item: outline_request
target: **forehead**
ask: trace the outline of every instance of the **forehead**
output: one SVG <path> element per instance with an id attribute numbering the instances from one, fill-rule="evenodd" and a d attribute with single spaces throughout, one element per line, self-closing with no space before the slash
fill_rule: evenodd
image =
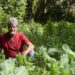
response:
<path id="1" fill-rule="evenodd" d="M 18 26 L 14 24 L 13 25 L 9 25 L 7 26 L 11 28 L 12 27 L 16 28 Z"/>

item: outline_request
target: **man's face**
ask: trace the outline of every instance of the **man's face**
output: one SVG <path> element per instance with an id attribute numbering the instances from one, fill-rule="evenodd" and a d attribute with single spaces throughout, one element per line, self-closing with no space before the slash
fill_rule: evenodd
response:
<path id="1" fill-rule="evenodd" d="M 14 35 L 17 31 L 17 25 L 8 25 L 8 32 L 12 35 Z"/>

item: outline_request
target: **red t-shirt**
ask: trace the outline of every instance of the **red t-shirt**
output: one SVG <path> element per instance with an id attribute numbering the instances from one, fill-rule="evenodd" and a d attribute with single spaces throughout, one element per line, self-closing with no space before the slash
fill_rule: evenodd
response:
<path id="1" fill-rule="evenodd" d="M 0 37 L 0 46 L 4 51 L 5 56 L 6 58 L 10 57 L 14 57 L 13 58 L 17 55 L 16 54 L 23 51 L 23 47 L 25 43 L 26 45 L 29 41 L 25 35 L 21 33 L 17 32 L 16 33 L 12 38 L 13 39 L 10 38 L 8 33 L 6 33 L 1 36 Z"/>

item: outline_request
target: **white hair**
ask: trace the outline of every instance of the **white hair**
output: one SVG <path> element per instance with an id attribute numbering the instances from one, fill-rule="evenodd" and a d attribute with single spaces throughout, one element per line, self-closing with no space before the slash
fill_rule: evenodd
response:
<path id="1" fill-rule="evenodd" d="M 17 18 L 13 17 L 8 20 L 8 25 L 18 25 L 18 21 Z"/>

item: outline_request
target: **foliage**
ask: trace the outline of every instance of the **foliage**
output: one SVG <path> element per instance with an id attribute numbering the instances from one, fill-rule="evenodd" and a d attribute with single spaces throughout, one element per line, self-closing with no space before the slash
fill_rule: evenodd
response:
<path id="1" fill-rule="evenodd" d="M 7 15 L 5 16 L 9 15 L 10 17 L 13 16 L 18 18 L 23 21 L 23 17 L 25 16 L 25 10 L 26 0 L 16 0 L 10 1 L 12 0 L 5 0 L 7 1 L 3 0 L 0 0 L 0 6 L 2 10 L 3 8 L 3 12 Z"/>
<path id="2" fill-rule="evenodd" d="M 74 45 L 75 47 L 75 41 L 74 43 L 75 37 L 75 24 L 74 26 L 75 23 L 71 23 L 64 21 L 56 22 L 48 21 L 43 27 L 41 24 L 33 22 L 32 20 L 29 24 L 23 23 L 22 22 L 19 26 L 19 31 L 25 34 L 25 36 L 26 34 L 28 38 L 32 41 L 35 46 L 35 47 L 42 46 L 42 45 L 48 47 L 46 48 L 56 47 L 54 48 L 59 48 L 63 45 L 62 44 L 66 43 L 70 46 L 72 50 L 75 50 Z"/>
<path id="3" fill-rule="evenodd" d="M 5 60 L 4 62 L 0 64 L 0 75 L 28 75 L 28 72 L 26 68 L 24 67 L 26 66 L 23 66 L 17 67 L 15 63 L 15 60 L 10 58 L 10 59 Z"/>
<path id="4" fill-rule="evenodd" d="M 26 36 L 27 34 L 27 36 L 34 44 L 38 46 L 39 45 L 43 44 L 42 37 L 43 31 L 43 27 L 40 25 L 42 24 L 36 23 L 32 21 L 33 22 L 31 22 L 28 24 L 24 23 L 20 25 L 19 26 L 19 31 L 25 34 Z M 41 43 L 38 42 L 39 40 L 40 42 Z M 37 39 L 38 39 L 38 40 L 37 41 Z"/>
<path id="5" fill-rule="evenodd" d="M 13 16 L 17 17 L 20 23 L 19 24 L 19 31 L 25 34 L 35 46 L 35 56 L 32 58 L 31 58 L 27 56 L 26 57 L 20 54 L 17 55 L 15 59 L 9 58 L 11 59 L 5 59 L 4 55 L 2 52 L 0 55 L 0 75 L 75 75 L 75 52 L 73 52 L 75 49 L 75 23 L 72 23 L 63 21 L 59 21 L 60 20 L 67 20 L 70 15 L 69 10 L 72 3 L 72 0 L 0 0 L 0 34 L 2 34 L 2 32 L 6 32 L 7 30 L 7 19 Z M 27 22 L 30 21 L 29 23 L 24 23 L 27 18 Z M 40 23 L 35 23 L 34 21 L 38 22 L 39 21 Z M 40 24 L 41 22 L 43 24 Z M 54 21 L 56 22 L 51 22 Z M 59 22 L 57 22 L 58 20 Z M 50 21 L 51 20 L 53 21 Z M 67 44 L 64 44 L 65 43 Z"/>
<path id="6" fill-rule="evenodd" d="M 47 48 L 43 46 L 40 46 L 36 52 L 35 56 L 32 58 L 31 58 L 27 56 L 25 56 L 18 54 L 16 58 L 14 59 L 15 58 L 10 58 L 3 61 L 0 65 L 0 75 L 6 75 L 4 74 L 11 75 L 75 75 L 75 57 L 74 53 L 69 47 L 67 44 L 64 44 L 61 49 L 62 53 L 59 53 L 61 54 L 57 56 L 61 58 L 57 59 L 53 58 L 55 57 L 51 57 L 51 53 L 50 56 Z M 49 50 L 53 50 L 54 49 L 49 49 Z M 56 51 L 59 52 L 59 50 Z"/>
<path id="7" fill-rule="evenodd" d="M 12 0 L 14 1 L 8 0 L 0 0 L 0 10 L 1 8 L 0 12 L 1 12 L 7 16 L 8 14 L 9 17 L 14 16 L 18 18 L 18 20 L 19 18 L 21 22 L 28 22 L 32 20 L 32 18 L 35 22 L 39 22 L 43 24 L 47 22 L 48 20 L 57 21 L 64 20 L 73 21 L 74 23 L 73 17 L 75 17 L 71 15 L 73 14 L 70 12 L 70 8 L 72 10 L 71 6 L 72 8 L 72 6 L 75 2 L 72 0 L 67 0 L 69 1 L 65 0 Z M 3 16 L 2 14 L 1 16 Z M 5 23 L 5 20 L 4 21 Z"/>
<path id="8" fill-rule="evenodd" d="M 35 8 L 37 9 L 33 9 L 34 13 L 34 19 L 36 22 L 45 23 L 49 20 L 55 21 L 66 20 L 70 21 L 70 20 L 73 21 L 72 16 L 72 13 L 70 11 L 71 6 L 74 2 L 75 4 L 75 2 L 72 1 L 74 0 L 37 0 L 39 1 L 35 0 L 33 0 L 35 1 L 33 2 L 37 4 L 34 4 L 34 8 Z M 71 19 L 72 19 L 72 20 L 71 20 Z"/>

